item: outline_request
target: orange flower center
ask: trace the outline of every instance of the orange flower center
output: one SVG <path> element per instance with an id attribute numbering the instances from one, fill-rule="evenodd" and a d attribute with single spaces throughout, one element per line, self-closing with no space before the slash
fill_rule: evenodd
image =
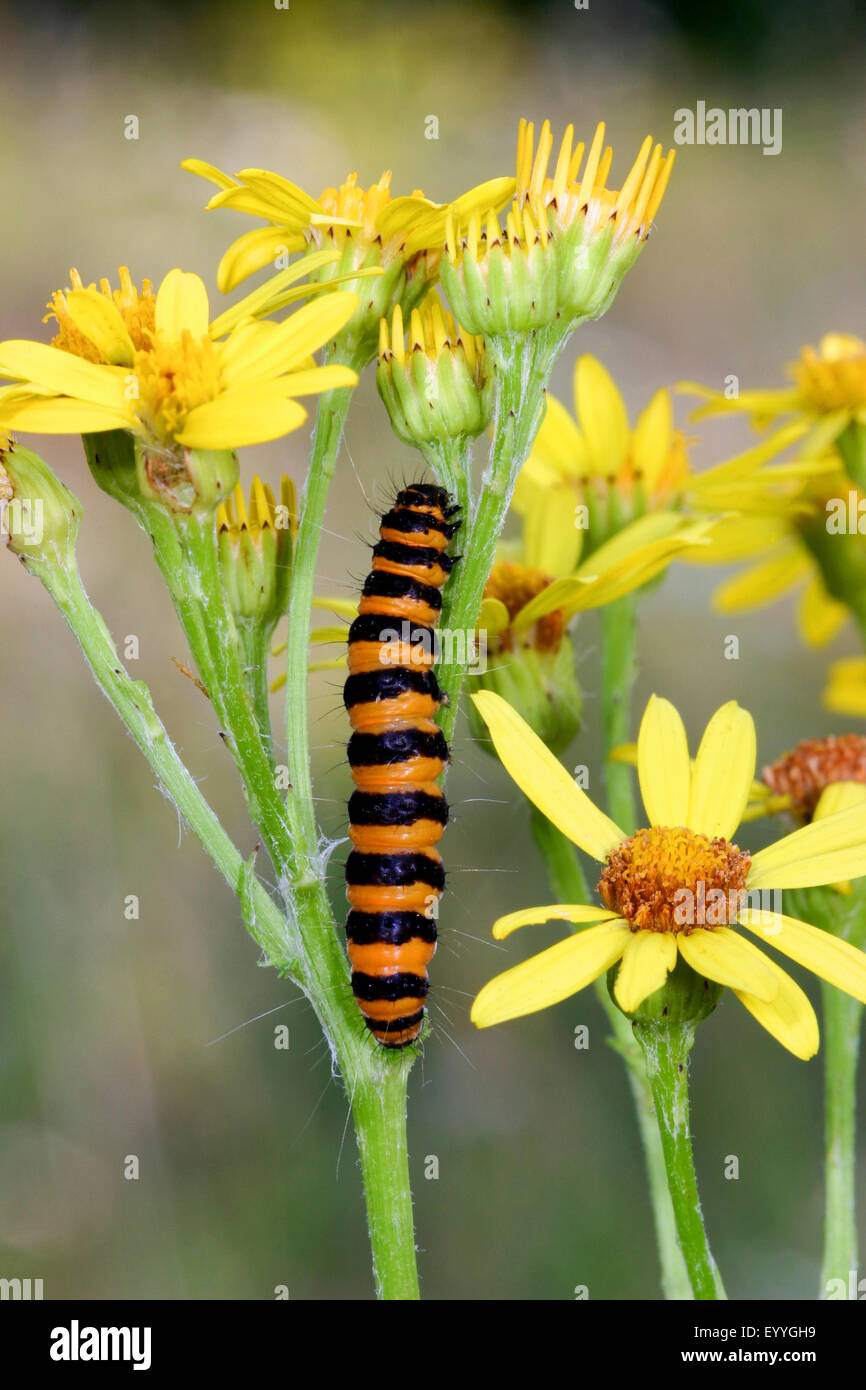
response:
<path id="1" fill-rule="evenodd" d="M 552 578 L 541 570 L 528 567 L 515 562 L 504 561 L 494 564 L 483 597 L 495 598 L 502 602 L 513 620 L 526 605 L 553 582 Z M 559 647 L 565 631 L 565 619 L 562 610 L 556 610 L 541 618 L 532 626 L 518 636 L 509 628 L 497 636 L 497 645 L 502 650 L 512 650 L 516 641 L 523 645 L 533 646 L 539 651 L 556 651 Z"/>
<path id="2" fill-rule="evenodd" d="M 713 839 L 685 828 L 655 827 L 638 831 L 610 853 L 598 887 L 605 906 L 623 917 L 634 931 L 647 930 L 689 934 L 697 926 L 710 928 L 735 922 L 746 903 L 745 884 L 752 857 L 721 837 Z"/>
<path id="3" fill-rule="evenodd" d="M 110 283 L 105 277 L 100 281 L 99 291 L 117 307 L 136 350 L 146 348 L 154 331 L 156 301 L 150 280 L 144 279 L 140 292 L 133 282 L 127 267 L 120 267 L 120 289 L 112 290 Z M 94 363 L 102 364 L 104 360 L 95 344 L 81 332 L 69 315 L 64 291 L 55 291 L 47 306 L 49 311 L 43 322 L 53 317 L 58 321 L 58 331 L 52 341 L 52 346 Z M 85 288 L 78 272 L 73 268 L 70 273 L 70 290 L 80 290 Z M 86 288 L 96 289 L 95 284 Z"/>
<path id="4" fill-rule="evenodd" d="M 134 378 L 137 390 L 136 412 L 159 441 L 170 444 L 183 429 L 188 414 L 196 407 L 216 399 L 222 389 L 215 347 L 208 336 L 195 340 L 186 329 L 178 340 L 169 340 L 155 334 L 152 344 L 135 353 Z"/>
<path id="5" fill-rule="evenodd" d="M 790 796 L 794 813 L 808 819 L 812 816 L 822 792 L 831 784 L 843 781 L 866 783 L 866 735 L 851 734 L 801 741 L 794 750 L 763 770 L 762 779 L 774 794 Z"/>

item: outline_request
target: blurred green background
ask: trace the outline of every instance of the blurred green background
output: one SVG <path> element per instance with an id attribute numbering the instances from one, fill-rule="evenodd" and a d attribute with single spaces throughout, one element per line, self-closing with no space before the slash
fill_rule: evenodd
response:
<path id="1" fill-rule="evenodd" d="M 252 165 L 280 170 L 315 194 L 356 168 L 365 184 L 392 167 L 395 188 L 443 199 L 511 168 L 518 116 L 576 124 L 579 137 L 605 118 L 614 147 L 614 187 L 648 130 L 668 146 L 678 106 L 782 107 L 783 153 L 728 146 L 682 148 L 655 235 L 604 321 L 583 328 L 560 362 L 554 386 L 567 399 L 575 354 L 590 349 L 615 373 L 633 415 L 656 387 L 688 376 L 717 384 L 734 372 L 743 385 L 782 384 L 783 364 L 828 329 L 863 332 L 864 50 L 853 4 L 670 3 L 428 4 L 293 0 L 287 10 L 260 4 L 8 6 L 2 14 L 2 337 L 42 337 L 43 303 L 75 265 L 87 281 L 129 265 L 136 280 L 180 265 L 213 279 L 224 246 L 250 222 L 233 214 L 203 214 L 206 187 L 177 167 L 190 154 L 232 170 Z M 344 1098 L 307 1005 L 259 964 L 233 899 L 153 786 L 153 777 L 94 686 L 46 594 L 10 558 L 0 560 L 0 855 L 0 1275 L 43 1277 L 46 1298 L 270 1298 L 280 1284 L 296 1299 L 370 1297 L 371 1282 L 356 1157 Z M 433 1033 L 411 1082 L 411 1154 L 424 1296 L 442 1299 L 568 1299 L 582 1283 L 594 1299 L 658 1298 L 657 1262 L 627 1084 L 590 991 L 544 1014 L 480 1034 L 468 1025 L 469 998 L 496 970 L 562 935 L 561 925 L 494 947 L 489 925 L 504 909 L 548 900 L 524 813 L 502 771 L 473 744 L 461 723 L 448 788 L 456 816 L 444 846 L 450 877 L 433 977 Z M 700 1031 L 693 1068 L 693 1124 L 703 1204 L 715 1253 L 732 1297 L 811 1298 L 816 1294 L 821 1223 L 821 1061 L 796 1062 L 729 997 Z M 695 742 L 712 709 L 734 696 L 756 714 L 762 763 L 803 737 L 845 728 L 818 704 L 827 657 L 798 647 L 789 601 L 736 620 L 711 615 L 708 595 L 723 572 L 675 568 L 642 609 L 639 703 L 654 689 L 678 703 Z M 90 481 L 77 440 L 34 440 L 86 504 L 79 558 L 87 586 L 117 638 L 139 636 L 139 664 L 176 742 L 246 853 L 254 842 L 208 705 L 170 658 L 189 659 L 142 534 Z M 393 439 L 369 374 L 356 393 L 321 555 L 320 591 L 351 593 L 365 570 L 376 504 L 418 461 Z M 325 830 L 343 836 L 348 779 L 338 672 L 313 678 L 315 768 Z M 573 750 L 598 791 L 598 628 L 590 618 L 576 630 L 588 722 Z M 244 474 L 303 476 L 307 429 L 243 456 Z M 708 429 L 695 458 L 712 463 L 747 438 L 738 421 Z M 342 915 L 341 849 L 333 859 L 333 896 Z M 723 638 L 739 634 L 740 662 L 723 659 Z M 589 1052 L 573 1048 L 577 1024 L 590 1025 Z M 140 920 L 124 919 L 126 895 L 140 896 Z M 124 1180 L 125 1156 L 139 1156 L 140 1180 Z M 290 1027 L 289 1051 L 274 1049 L 278 1024 Z M 127 115 L 139 116 L 140 139 L 123 138 Z M 739 1181 L 722 1176 L 730 1154 L 740 1157 Z M 424 139 L 427 115 L 439 116 L 439 140 Z M 439 1180 L 424 1179 L 426 1156 L 439 1157 Z M 852 636 L 836 642 L 834 656 L 856 651 Z"/>

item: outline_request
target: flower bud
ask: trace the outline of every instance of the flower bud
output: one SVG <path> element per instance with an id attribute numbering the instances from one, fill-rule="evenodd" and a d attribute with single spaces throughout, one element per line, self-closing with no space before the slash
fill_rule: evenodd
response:
<path id="1" fill-rule="evenodd" d="M 279 505 L 270 489 L 257 475 L 253 481 L 247 508 L 241 486 L 237 483 L 232 497 L 220 506 L 217 515 L 218 541 L 221 571 L 231 610 L 238 619 L 258 624 L 271 631 L 279 619 L 287 610 L 295 524 L 295 490 L 287 477 L 283 476 Z"/>
<path id="2" fill-rule="evenodd" d="M 633 1015 L 625 1015 L 634 1019 L 637 1025 L 645 1030 L 645 1034 L 655 1026 L 674 1028 L 703 1021 L 713 1012 L 722 994 L 722 986 L 700 975 L 691 968 L 679 953 L 676 965 L 663 986 L 645 999 Z M 613 990 L 619 965 L 608 971 L 607 982 L 610 997 L 619 1007 Z"/>
<path id="3" fill-rule="evenodd" d="M 411 314 L 408 343 L 404 345 L 403 318 L 399 305 L 394 310 L 390 334 L 387 318 L 381 320 L 377 385 L 397 436 L 414 447 L 445 439 L 476 437 L 489 426 L 493 411 L 493 378 L 482 340 L 464 331 L 442 307 L 435 293 Z"/>
<path id="4" fill-rule="evenodd" d="M 535 152 L 533 125 L 522 121 L 518 135 L 516 193 L 502 229 L 495 213 L 471 218 L 465 235 L 459 238 L 453 222 L 449 222 L 440 276 L 455 313 L 471 332 L 487 335 L 526 334 L 559 321 L 567 332 L 586 319 L 601 317 L 611 303 L 624 276 L 638 256 L 667 187 L 674 156 L 662 157 L 662 148 L 647 137 L 619 192 L 606 188 L 613 150 L 604 148 L 604 124 L 598 126 L 584 165 L 584 143 L 573 148 L 573 126 L 567 128 L 552 176 L 547 173 L 553 142 L 548 121 L 543 125 Z"/>
<path id="5" fill-rule="evenodd" d="M 0 538 L 6 536 L 8 548 L 28 564 L 57 564 L 65 568 L 75 567 L 74 551 L 82 512 L 81 504 L 37 454 L 18 445 L 0 448 Z"/>
<path id="6" fill-rule="evenodd" d="M 238 481 L 239 467 L 236 453 L 228 450 L 173 449 L 161 451 L 136 438 L 135 451 L 138 485 L 142 498 L 162 504 L 174 513 L 207 512 L 215 511 L 230 496 Z"/>

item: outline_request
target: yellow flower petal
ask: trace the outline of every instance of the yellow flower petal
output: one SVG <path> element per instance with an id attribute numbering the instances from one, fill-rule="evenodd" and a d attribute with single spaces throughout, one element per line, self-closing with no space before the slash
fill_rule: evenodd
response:
<path id="1" fill-rule="evenodd" d="M 797 620 L 800 637 L 806 645 L 819 648 L 833 640 L 851 616 L 848 607 L 831 597 L 819 574 L 814 574 L 802 594 L 798 605 Z"/>
<path id="2" fill-rule="evenodd" d="M 790 535 L 790 524 L 786 518 L 772 515 L 743 515 L 739 512 L 733 515 L 721 518 L 716 521 L 710 533 L 710 545 L 688 557 L 690 563 L 713 564 L 725 563 L 750 558 L 758 553 L 764 555 L 780 542 L 788 542 Z"/>
<path id="3" fill-rule="evenodd" d="M 477 1027 L 482 1028 L 543 1009 L 560 1002 L 595 980 L 620 958 L 631 932 L 617 920 L 587 928 L 496 977 L 483 987 L 473 1004 L 470 1017 Z"/>
<path id="4" fill-rule="evenodd" d="M 532 803 L 565 835 L 600 862 L 626 838 L 623 832 L 593 804 L 562 765 L 524 721 L 501 697 L 490 691 L 482 691 L 472 696 L 476 708 L 487 725 L 498 756 L 514 781 Z"/>
<path id="5" fill-rule="evenodd" d="M 175 268 L 164 277 L 157 294 L 155 310 L 155 326 L 158 334 L 164 334 L 169 340 L 179 340 L 186 330 L 195 341 L 207 335 L 209 323 L 209 304 L 205 285 L 198 275 Z"/>
<path id="6" fill-rule="evenodd" d="M 292 236 L 283 228 L 269 225 L 246 233 L 233 242 L 223 256 L 218 269 L 217 280 L 221 293 L 228 293 L 251 274 L 269 264 L 273 265 L 281 249 L 287 254 L 304 249 L 304 237 L 299 234 Z"/>
<path id="7" fill-rule="evenodd" d="M 664 388 L 657 391 L 636 421 L 633 443 L 633 458 L 636 469 L 640 472 L 646 492 L 652 493 L 670 453 L 673 431 L 673 414 L 670 393 Z"/>
<path id="8" fill-rule="evenodd" d="M 614 992 L 617 1002 L 626 1013 L 633 1013 L 644 1000 L 663 986 L 677 959 L 677 949 L 675 936 L 669 933 L 642 930 L 629 935 L 615 983 Z"/>
<path id="9" fill-rule="evenodd" d="M 866 718 L 866 658 L 850 658 L 835 662 L 830 666 L 828 682 L 822 694 L 822 701 L 825 707 L 835 712 Z"/>
<path id="10" fill-rule="evenodd" d="M 112 300 L 98 291 L 87 289 L 67 291 L 64 296 L 68 312 L 80 332 L 94 344 L 106 362 L 117 365 L 133 366 L 135 349 L 120 313 Z"/>
<path id="11" fill-rule="evenodd" d="M 334 597 L 317 597 L 312 600 L 312 607 L 324 609 L 353 620 L 358 614 L 358 599 L 353 600 Z"/>
<path id="12" fill-rule="evenodd" d="M 677 934 L 677 944 L 681 955 L 697 973 L 722 985 L 742 990 L 764 1002 L 772 1002 L 778 990 L 778 982 L 763 954 L 730 928 L 720 926 L 711 929 L 695 928 L 688 936 L 684 931 Z"/>
<path id="13" fill-rule="evenodd" d="M 358 378 L 356 373 L 350 368 L 337 364 L 329 364 L 304 371 L 297 371 L 279 381 L 287 397 L 321 393 L 325 391 L 341 388 L 352 388 L 357 384 Z"/>
<path id="14" fill-rule="evenodd" d="M 575 368 L 574 385 L 577 416 L 595 472 L 603 476 L 611 476 L 619 470 L 626 456 L 630 434 L 627 413 L 621 396 L 611 376 L 597 359 L 586 353 L 579 358 Z"/>
<path id="15" fill-rule="evenodd" d="M 497 939 L 504 939 L 514 931 L 524 926 L 540 924 L 550 920 L 562 920 L 581 924 L 594 923 L 616 919 L 617 914 L 600 907 L 589 905 L 552 904 L 518 911 L 499 918 L 493 925 L 492 934 Z"/>
<path id="16" fill-rule="evenodd" d="M 686 732 L 680 714 L 670 702 L 653 695 L 647 705 L 640 727 L 637 752 L 637 762 L 641 794 L 650 825 L 677 827 L 685 825 L 689 809 L 691 770 Z"/>
<path id="17" fill-rule="evenodd" d="M 866 1004 L 866 954 L 846 941 L 826 931 L 785 915 L 771 912 L 749 909 L 740 915 L 740 923 L 765 939 L 767 943 L 813 973 L 861 1002 Z"/>
<path id="18" fill-rule="evenodd" d="M 590 457 L 584 440 L 573 418 L 556 397 L 548 394 L 546 412 L 525 468 L 531 471 L 541 465 L 547 470 L 551 481 L 573 481 L 589 472 Z"/>
<path id="19" fill-rule="evenodd" d="M 510 617 L 508 609 L 502 601 L 496 598 L 488 597 L 482 601 L 477 620 L 477 628 L 486 632 L 490 636 L 496 636 L 506 630 L 510 622 Z"/>
<path id="20" fill-rule="evenodd" d="M 358 296 L 351 292 L 336 291 L 305 305 L 289 317 L 280 327 L 286 329 L 284 343 L 286 351 L 282 359 L 281 371 L 285 371 L 320 348 L 346 325 L 358 306 Z"/>
<path id="21" fill-rule="evenodd" d="M 830 784 L 822 791 L 813 813 L 812 821 L 817 821 L 844 810 L 866 803 L 866 784 L 855 782 L 845 781 Z"/>
<path id="22" fill-rule="evenodd" d="M 181 168 L 215 183 L 217 187 L 224 190 L 235 186 L 235 180 L 207 162 L 196 158 L 188 158 L 181 162 Z"/>
<path id="23" fill-rule="evenodd" d="M 290 287 L 323 267 L 339 259 L 339 253 L 333 249 L 308 254 L 266 281 L 256 289 L 243 297 L 210 324 L 210 337 L 215 340 L 229 333 L 246 319 L 251 319 L 263 314 L 272 312 L 290 302 Z M 316 288 L 316 284 L 307 284 L 292 292 L 301 296 L 309 293 Z M 258 230 L 273 231 L 269 228 Z"/>
<path id="24" fill-rule="evenodd" d="M 183 429 L 176 436 L 179 443 L 198 449 L 233 449 L 278 438 L 300 426 L 306 418 L 306 412 L 297 402 L 286 399 L 284 386 L 279 381 L 231 389 L 213 400 L 195 408 L 188 415 Z"/>
<path id="25" fill-rule="evenodd" d="M 0 344 L 0 375 L 33 383 L 36 387 L 85 402 L 97 404 L 124 411 L 123 374 L 119 368 L 91 363 L 72 354 L 50 346 L 25 340 L 9 340 Z"/>
<path id="26" fill-rule="evenodd" d="M 131 413 L 113 409 L 99 404 L 62 397 L 33 397 L 16 401 L 7 399 L 0 403 L 0 426 L 19 431 L 50 434 L 91 433 L 120 428 L 133 428 L 135 420 Z"/>
<path id="27" fill-rule="evenodd" d="M 712 602 L 715 610 L 722 613 L 742 612 L 774 601 L 789 591 L 810 569 L 811 563 L 806 554 L 791 545 L 770 559 L 744 570 L 720 585 L 714 592 Z"/>
<path id="28" fill-rule="evenodd" d="M 582 541 L 582 532 L 576 525 L 575 506 L 576 496 L 572 486 L 560 484 L 538 492 L 525 514 L 524 531 L 524 562 L 531 568 L 540 569 L 553 578 L 563 577 L 571 574 L 578 562 Z"/>
<path id="29" fill-rule="evenodd" d="M 687 827 L 712 839 L 719 835 L 729 840 L 737 828 L 747 804 L 756 766 L 756 739 L 754 723 L 750 714 L 739 707 L 735 701 L 730 701 L 716 711 L 707 726 L 696 757 L 692 778 Z"/>
<path id="30" fill-rule="evenodd" d="M 866 874 L 866 806 L 856 805 L 825 817 L 795 831 L 753 856 L 747 883 L 749 889 L 796 888 L 816 886 Z"/>
<path id="31" fill-rule="evenodd" d="M 543 617 L 560 609 L 567 619 L 573 616 L 580 608 L 593 606 L 586 600 L 586 593 L 598 582 L 588 577 L 570 576 L 555 580 L 521 608 L 512 620 L 512 628 L 518 633 L 527 629 Z"/>
<path id="32" fill-rule="evenodd" d="M 802 1060 L 807 1060 L 817 1053 L 819 1046 L 819 1027 L 813 1008 L 804 992 L 775 962 L 766 959 L 766 963 L 774 973 L 777 981 L 777 992 L 772 1001 L 763 1001 L 745 991 L 733 990 L 737 998 L 763 1028 L 787 1049 Z"/>

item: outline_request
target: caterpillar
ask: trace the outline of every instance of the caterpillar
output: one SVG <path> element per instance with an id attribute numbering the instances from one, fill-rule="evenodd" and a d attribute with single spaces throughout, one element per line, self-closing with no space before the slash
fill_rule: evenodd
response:
<path id="1" fill-rule="evenodd" d="M 348 676 L 344 688 L 344 701 L 353 731 L 348 744 L 348 759 L 355 788 L 348 803 L 350 850 L 345 869 L 349 910 L 346 927 L 352 991 L 371 1035 L 386 1048 L 399 1049 L 411 1044 L 422 1032 L 428 988 L 427 967 L 436 949 L 437 934 L 434 908 L 444 889 L 444 865 L 436 847 L 449 817 L 446 799 L 437 782 L 449 758 L 448 746 L 433 717 L 444 701 L 435 673 L 435 628 L 442 608 L 441 590 L 457 558 L 445 553 L 461 522 L 452 519 L 460 510 L 443 488 L 420 482 L 401 490 L 381 522 L 371 570 L 364 584 L 358 614 L 348 632 Z"/>

